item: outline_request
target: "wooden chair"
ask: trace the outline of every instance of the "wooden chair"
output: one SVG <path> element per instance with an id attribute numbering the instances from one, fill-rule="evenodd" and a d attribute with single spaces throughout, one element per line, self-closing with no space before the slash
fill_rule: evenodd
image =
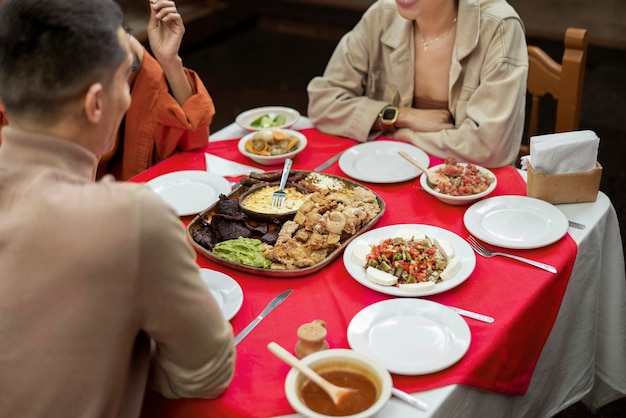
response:
<path id="1" fill-rule="evenodd" d="M 552 96 L 557 102 L 554 132 L 564 132 L 578 130 L 579 126 L 588 42 L 586 29 L 568 28 L 565 34 L 564 43 L 564 53 L 560 64 L 553 59 L 539 47 L 528 45 L 529 67 L 527 85 L 527 90 L 531 98 L 530 111 L 528 118 L 527 135 L 520 148 L 519 156 L 529 154 L 529 138 L 538 134 L 539 118 L 539 107 L 541 98 L 548 94 Z"/>

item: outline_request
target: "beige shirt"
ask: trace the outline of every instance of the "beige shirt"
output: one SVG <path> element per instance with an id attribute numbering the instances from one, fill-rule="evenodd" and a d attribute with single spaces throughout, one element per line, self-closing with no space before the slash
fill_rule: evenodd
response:
<path id="1" fill-rule="evenodd" d="M 216 397 L 225 389 L 232 379 L 235 355 L 231 326 L 223 317 L 215 301 L 201 280 L 195 258 L 178 217 L 146 185 L 114 183 L 109 176 L 97 184 L 93 180 L 98 159 L 80 146 L 59 138 L 30 134 L 5 126 L 0 158 L 0 417 L 138 417 L 150 370 L 150 385 L 168 397 Z"/>
<path id="2" fill-rule="evenodd" d="M 498 167 L 513 163 L 518 152 L 523 132 L 528 64 L 527 49 L 522 22 L 513 8 L 503 0 L 459 0 L 456 37 L 449 77 L 448 106 L 456 128 L 435 132 L 416 132 L 405 128 L 395 132 L 394 136 L 411 142 L 429 154 L 442 158 L 451 157 L 489 167 Z M 314 78 L 308 85 L 309 102 L 308 115 L 317 128 L 325 132 L 364 141 L 371 137 L 371 129 L 381 109 L 389 104 L 404 107 L 411 107 L 414 97 L 415 52 L 413 23 L 399 16 L 394 0 L 379 0 L 366 11 L 357 25 L 342 38 L 328 63 L 323 76 Z"/>

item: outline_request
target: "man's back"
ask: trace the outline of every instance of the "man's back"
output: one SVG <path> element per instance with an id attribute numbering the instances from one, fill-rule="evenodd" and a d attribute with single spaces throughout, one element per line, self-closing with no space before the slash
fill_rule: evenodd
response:
<path id="1" fill-rule="evenodd" d="M 138 416 L 148 373 L 151 338 L 162 344 L 155 371 L 155 385 L 169 397 L 192 396 L 213 397 L 220 393 L 230 381 L 234 359 L 231 330 L 199 277 L 193 254 L 187 243 L 179 220 L 154 193 L 142 186 L 109 182 L 93 183 L 91 179 L 97 162 L 95 156 L 75 144 L 57 138 L 33 135 L 5 128 L 5 139 L 0 151 L 0 365 L 0 416 L 30 417 L 47 416 Z M 191 372 L 204 376 L 204 383 L 191 385 Z M 202 342 L 193 348 L 192 340 Z"/>

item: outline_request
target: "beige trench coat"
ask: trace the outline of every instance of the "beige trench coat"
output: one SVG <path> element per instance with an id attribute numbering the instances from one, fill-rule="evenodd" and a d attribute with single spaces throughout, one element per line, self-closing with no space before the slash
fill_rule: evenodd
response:
<path id="1" fill-rule="evenodd" d="M 417 132 L 406 129 L 397 130 L 392 136 L 412 142 L 427 153 L 442 158 L 451 157 L 489 167 L 498 167 L 513 163 L 518 152 L 523 132 L 528 64 L 527 48 L 523 25 L 516 11 L 504 0 L 459 0 L 457 30 L 449 79 L 448 105 L 456 128 L 435 132 Z M 379 0 L 366 11 L 357 25 L 341 39 L 328 64 L 323 76 L 314 78 L 308 85 L 309 102 L 308 115 L 317 128 L 327 133 L 355 139 L 362 142 L 373 137 L 371 129 L 381 109 L 389 104 L 411 108 L 414 96 L 414 30 L 412 22 L 400 17 L 394 0 Z"/>

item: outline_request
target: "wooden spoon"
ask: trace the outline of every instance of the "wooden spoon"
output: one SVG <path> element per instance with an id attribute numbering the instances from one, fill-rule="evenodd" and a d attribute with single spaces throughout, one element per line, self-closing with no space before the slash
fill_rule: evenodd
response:
<path id="1" fill-rule="evenodd" d="M 421 170 L 426 174 L 430 183 L 436 185 L 449 183 L 450 179 L 445 175 L 436 171 L 430 171 L 421 164 L 410 155 L 404 151 L 401 150 L 397 153 Z"/>
<path id="2" fill-rule="evenodd" d="M 358 389 L 346 388 L 335 385 L 325 379 L 308 366 L 302 362 L 296 357 L 281 346 L 274 342 L 270 342 L 267 347 L 274 354 L 279 358 L 299 371 L 323 389 L 329 396 L 335 405 L 341 408 L 342 402 L 344 402 L 351 396 L 359 394 L 357 390 Z"/>

